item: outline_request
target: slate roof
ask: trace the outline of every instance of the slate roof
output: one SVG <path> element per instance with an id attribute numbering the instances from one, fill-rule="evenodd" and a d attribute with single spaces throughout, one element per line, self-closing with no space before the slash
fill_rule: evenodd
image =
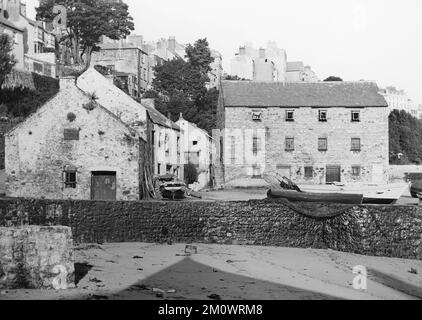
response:
<path id="1" fill-rule="evenodd" d="M 388 105 L 385 99 L 379 92 L 378 86 L 373 82 L 341 82 L 337 81 L 331 82 L 266 82 L 240 81 L 221 81 L 221 88 L 225 106 L 240 107 L 387 107 Z"/>

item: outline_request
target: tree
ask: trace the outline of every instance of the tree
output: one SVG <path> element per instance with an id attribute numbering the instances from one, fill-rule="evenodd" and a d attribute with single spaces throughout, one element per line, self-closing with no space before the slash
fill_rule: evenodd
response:
<path id="1" fill-rule="evenodd" d="M 207 39 L 199 39 L 192 45 L 188 45 L 186 49 L 186 54 L 187 62 L 180 58 L 176 58 L 158 65 L 154 69 L 155 77 L 153 81 L 153 89 L 145 94 L 144 97 L 156 98 L 156 109 L 166 115 L 170 113 L 171 120 L 177 120 L 182 112 L 185 119 L 196 124 L 201 128 L 207 130 L 210 134 L 215 125 L 215 118 L 218 95 L 218 91 L 214 89 L 207 90 L 206 85 L 209 80 L 207 73 L 211 70 L 210 64 L 213 60 L 208 44 Z"/>
<path id="2" fill-rule="evenodd" d="M 98 49 L 97 45 L 103 35 L 115 40 L 125 38 L 134 28 L 133 19 L 129 14 L 127 5 L 121 1 L 97 0 L 43 0 L 37 9 L 37 18 L 46 21 L 51 22 L 55 16 L 52 9 L 56 5 L 63 5 L 66 9 L 67 20 L 66 31 L 66 36 L 61 39 L 61 41 L 70 40 L 71 44 L 74 61 L 77 65 L 83 61 L 87 69 L 90 65 L 92 52 Z"/>
<path id="3" fill-rule="evenodd" d="M 335 76 L 330 76 L 323 81 L 343 81 L 342 78 Z"/>
<path id="4" fill-rule="evenodd" d="M 0 34 L 0 90 L 5 80 L 7 75 L 9 74 L 16 63 L 16 61 L 13 54 L 11 53 L 13 49 L 13 45 L 12 40 L 7 34 Z"/>

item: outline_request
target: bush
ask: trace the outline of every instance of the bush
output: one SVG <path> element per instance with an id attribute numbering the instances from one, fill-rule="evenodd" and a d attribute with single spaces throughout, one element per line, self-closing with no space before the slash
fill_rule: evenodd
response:
<path id="1" fill-rule="evenodd" d="M 197 181 L 198 177 L 198 173 L 196 168 L 194 164 L 190 163 L 184 165 L 184 169 L 185 181 L 187 184 L 191 184 Z"/>

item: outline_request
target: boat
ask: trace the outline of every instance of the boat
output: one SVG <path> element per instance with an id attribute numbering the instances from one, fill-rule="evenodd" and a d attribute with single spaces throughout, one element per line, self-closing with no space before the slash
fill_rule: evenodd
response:
<path id="1" fill-rule="evenodd" d="M 285 199 L 291 202 L 315 202 L 351 204 L 362 204 L 363 200 L 363 194 L 341 193 L 325 193 L 305 192 L 301 192 L 294 190 L 273 189 L 269 189 L 267 193 L 267 198 L 278 199 Z"/>
<path id="2" fill-rule="evenodd" d="M 160 191 L 162 196 L 165 198 L 173 200 L 178 199 L 182 199 L 186 197 L 186 185 L 181 182 L 174 181 L 170 182 L 167 182 L 160 186 Z"/>
<path id="3" fill-rule="evenodd" d="M 350 194 L 363 193 L 363 204 L 394 204 L 403 194 L 409 187 L 408 183 L 375 184 L 359 184 L 355 183 L 351 184 L 345 184 L 333 183 L 335 184 L 319 185 L 313 185 L 297 184 L 301 191 L 312 193 L 335 193 Z"/>

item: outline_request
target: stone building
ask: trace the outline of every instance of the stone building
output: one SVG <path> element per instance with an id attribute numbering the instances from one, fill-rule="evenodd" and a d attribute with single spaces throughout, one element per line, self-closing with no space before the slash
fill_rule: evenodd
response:
<path id="1" fill-rule="evenodd" d="M 113 43 L 103 43 L 99 44 L 100 50 L 92 53 L 92 65 L 100 65 L 107 68 L 111 74 L 124 79 L 124 80 L 128 85 L 129 94 L 135 98 L 139 98 L 149 87 L 148 76 L 149 69 L 148 54 L 140 47 L 135 43 L 128 43 L 121 41 Z"/>
<path id="2" fill-rule="evenodd" d="M 385 98 L 390 108 L 390 112 L 394 110 L 403 110 L 415 117 L 421 119 L 421 106 L 409 97 L 404 90 L 400 90 L 392 86 L 388 86 L 380 91 Z"/>
<path id="3" fill-rule="evenodd" d="M 210 64 L 211 70 L 212 71 L 208 72 L 209 81 L 206 85 L 207 90 L 208 89 L 213 88 L 218 88 L 220 84 L 221 78 L 223 73 L 222 60 L 222 54 L 215 50 L 211 50 L 211 55 L 214 59 L 214 61 Z"/>
<path id="4" fill-rule="evenodd" d="M 312 83 L 300 82 L 289 83 L 271 82 L 222 81 L 217 114 L 218 129 L 222 130 L 216 162 L 217 183 L 228 185 L 244 184 L 249 185 L 257 183 L 264 172 L 278 173 L 299 183 L 322 184 L 333 182 L 388 182 L 388 106 L 375 83 L 365 82 L 316 82 Z"/>
<path id="5" fill-rule="evenodd" d="M 182 179 L 183 177 L 183 166 L 181 163 L 181 156 L 182 152 L 180 143 L 181 135 L 179 126 L 163 115 L 155 108 L 153 99 L 142 99 L 140 104 L 123 92 L 93 68 L 89 68 L 85 73 L 78 77 L 78 87 L 87 92 L 94 93 L 98 102 L 117 116 L 130 126 L 137 130 L 138 134 L 147 141 L 146 151 L 149 167 L 149 172 L 153 175 L 160 175 L 168 173 L 174 174 Z"/>
<path id="6" fill-rule="evenodd" d="M 24 69 L 24 29 L 19 27 L 6 19 L 3 18 L 0 11 L 0 34 L 7 34 L 13 42 L 13 50 L 12 52 L 16 60 L 15 68 L 22 70 Z"/>
<path id="7" fill-rule="evenodd" d="M 213 178 L 212 155 L 215 150 L 214 142 L 211 136 L 204 130 L 200 128 L 195 124 L 184 119 L 181 113 L 180 116 L 176 124 L 182 129 L 182 140 L 181 144 L 184 151 L 184 155 L 183 159 L 185 164 L 192 163 L 196 167 L 198 174 L 198 183 L 199 189 L 205 188 L 211 185 Z"/>
<path id="8" fill-rule="evenodd" d="M 145 140 L 131 127 L 119 117 L 99 103 L 92 94 L 78 87 L 74 78 L 65 78 L 60 80 L 60 89 L 58 93 L 24 121 L 7 133 L 5 137 L 5 156 L 6 196 L 60 199 L 131 200 L 140 200 L 143 196 L 143 181 L 145 161 Z"/>
<path id="9" fill-rule="evenodd" d="M 276 78 L 276 71 L 274 62 L 266 56 L 266 53 L 264 48 L 260 48 L 259 51 L 259 57 L 255 58 L 253 62 L 253 80 L 256 81 L 274 81 Z"/>

